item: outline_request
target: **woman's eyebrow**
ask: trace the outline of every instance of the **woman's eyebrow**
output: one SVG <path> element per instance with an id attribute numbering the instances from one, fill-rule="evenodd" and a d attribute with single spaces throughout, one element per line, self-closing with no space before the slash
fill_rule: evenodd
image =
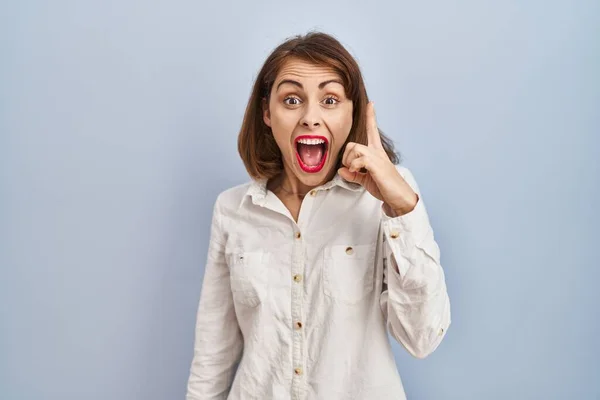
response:
<path id="1" fill-rule="evenodd" d="M 327 84 L 333 83 L 337 83 L 343 86 L 343 83 L 338 79 L 333 79 L 322 82 L 318 85 L 319 89 L 323 89 Z"/>
<path id="2" fill-rule="evenodd" d="M 275 90 L 279 90 L 279 87 L 286 83 L 294 85 L 300 88 L 300 89 L 304 89 L 302 84 L 299 82 L 289 79 L 284 79 L 277 85 L 277 89 Z M 343 86 L 343 83 L 338 79 L 332 79 L 320 83 L 318 86 L 319 89 L 322 89 L 327 85 L 331 83 L 337 83 Z"/>

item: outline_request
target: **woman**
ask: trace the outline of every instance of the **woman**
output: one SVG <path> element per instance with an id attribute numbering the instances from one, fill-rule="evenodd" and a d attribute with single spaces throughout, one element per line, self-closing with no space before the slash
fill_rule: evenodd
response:
<path id="1" fill-rule="evenodd" d="M 198 310 L 194 353 L 187 393 L 187 400 L 226 399 L 362 399 L 377 400 L 406 398 L 387 335 L 387 331 L 415 357 L 424 358 L 438 346 L 450 325 L 450 308 L 439 252 L 417 184 L 408 168 L 396 166 L 399 161 L 390 140 L 379 132 L 358 65 L 337 40 L 323 33 L 313 33 L 284 42 L 269 56 L 256 79 L 238 139 L 239 152 L 251 177 L 251 182 L 222 192 L 215 203 L 207 262 Z"/>

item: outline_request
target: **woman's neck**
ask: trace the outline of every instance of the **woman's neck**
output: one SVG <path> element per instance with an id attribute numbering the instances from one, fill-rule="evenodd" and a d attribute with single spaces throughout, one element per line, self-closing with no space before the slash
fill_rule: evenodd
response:
<path id="1" fill-rule="evenodd" d="M 271 191 L 276 192 L 281 192 L 287 196 L 294 196 L 303 197 L 316 186 L 312 186 L 306 185 L 299 180 L 295 175 L 291 175 L 291 176 L 284 171 L 279 175 L 274 178 L 268 183 L 268 187 Z"/>

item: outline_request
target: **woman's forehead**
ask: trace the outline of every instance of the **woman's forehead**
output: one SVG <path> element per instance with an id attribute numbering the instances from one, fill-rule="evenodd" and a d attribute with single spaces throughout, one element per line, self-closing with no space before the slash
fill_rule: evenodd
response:
<path id="1" fill-rule="evenodd" d="M 338 72 L 333 67 L 320 64 L 312 63 L 294 58 L 286 61 L 278 73 L 276 78 L 276 82 L 284 79 L 295 78 L 308 80 L 309 79 L 332 79 L 341 78 Z"/>

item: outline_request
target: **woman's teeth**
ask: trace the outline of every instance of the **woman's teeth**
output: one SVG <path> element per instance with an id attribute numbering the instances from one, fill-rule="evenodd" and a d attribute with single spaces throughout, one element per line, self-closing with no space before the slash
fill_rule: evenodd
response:
<path id="1" fill-rule="evenodd" d="M 298 143 L 309 145 L 325 144 L 325 140 L 323 139 L 300 139 L 299 138 Z"/>

